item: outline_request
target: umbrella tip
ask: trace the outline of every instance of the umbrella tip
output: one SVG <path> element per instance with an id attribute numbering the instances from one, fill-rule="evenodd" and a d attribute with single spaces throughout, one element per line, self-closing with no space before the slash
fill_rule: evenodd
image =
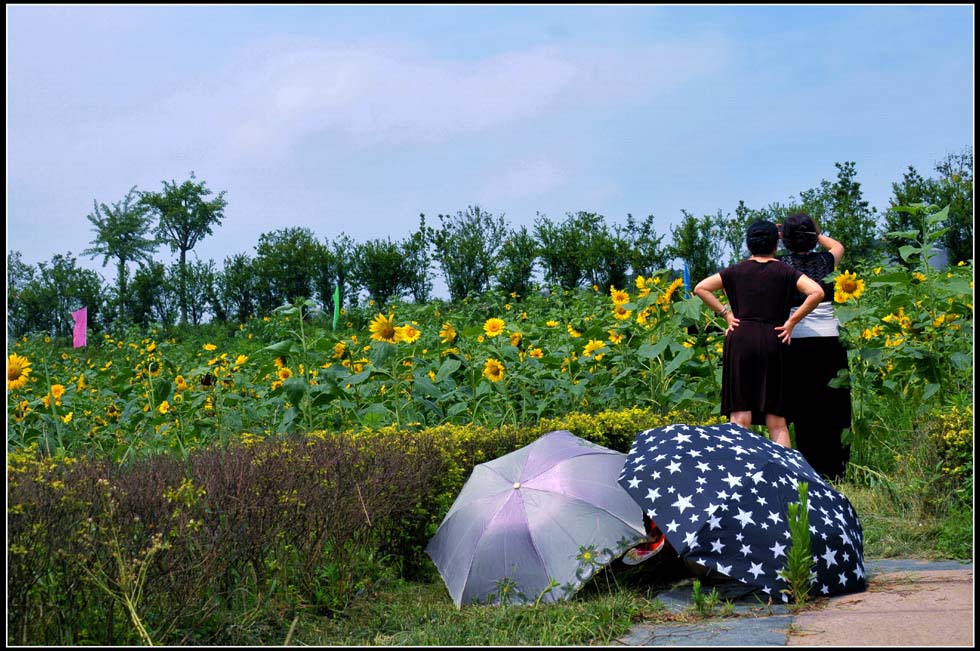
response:
<path id="1" fill-rule="evenodd" d="M 513 487 L 515 490 L 520 488 L 521 486 L 522 485 L 518 482 L 513 483 Z"/>

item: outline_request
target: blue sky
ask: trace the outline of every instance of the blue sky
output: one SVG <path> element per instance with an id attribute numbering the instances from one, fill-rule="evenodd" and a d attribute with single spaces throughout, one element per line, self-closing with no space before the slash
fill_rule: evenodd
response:
<path id="1" fill-rule="evenodd" d="M 253 251 L 260 234 L 287 227 L 309 227 L 321 240 L 345 233 L 357 241 L 408 237 L 424 212 L 430 224 L 475 204 L 512 224 L 532 226 L 539 213 L 557 221 L 579 210 L 601 213 L 610 224 L 654 214 L 657 233 L 668 235 L 684 209 L 696 215 L 733 211 L 741 199 L 752 209 L 787 200 L 836 176 L 835 162 L 854 161 L 866 200 L 881 210 L 909 164 L 928 177 L 937 161 L 974 143 L 974 9 L 972 5 L 813 6 L 495 5 L 342 6 L 7 5 L 7 246 L 32 265 L 71 251 L 81 265 L 114 279 L 113 265 L 80 254 L 95 237 L 87 218 L 95 200 L 112 206 L 131 188 L 159 191 L 164 180 L 183 182 L 191 172 L 228 199 L 224 224 L 193 250 L 205 261 Z M 169 263 L 174 258 L 162 247 L 156 258 Z"/>

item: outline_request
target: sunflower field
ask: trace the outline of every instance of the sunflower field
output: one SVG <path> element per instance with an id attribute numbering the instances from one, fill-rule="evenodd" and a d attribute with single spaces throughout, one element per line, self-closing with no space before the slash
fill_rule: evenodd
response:
<path id="1" fill-rule="evenodd" d="M 370 304 L 346 309 L 336 325 L 303 299 L 240 325 L 210 324 L 195 330 L 133 330 L 108 334 L 82 348 L 41 335 L 8 342 L 8 484 L 17 489 L 7 515 L 21 518 L 9 552 L 23 561 L 7 582 L 15 604 L 8 618 L 22 628 L 21 643 L 110 643 L 121 625 L 129 641 L 235 642 L 227 631 L 211 637 L 178 636 L 178 623 L 149 626 L 132 598 L 150 583 L 126 571 L 120 552 L 97 547 L 121 566 L 89 579 L 121 613 L 108 638 L 93 632 L 94 613 L 86 616 L 82 592 L 50 622 L 77 606 L 76 623 L 44 625 L 62 637 L 36 632 L 43 602 L 70 594 L 64 582 L 30 570 L 49 552 L 49 570 L 62 562 L 43 537 L 79 536 L 79 550 L 121 534 L 96 523 L 54 535 L 62 522 L 31 526 L 29 519 L 65 503 L 64 486 L 44 473 L 89 459 L 100 465 L 85 484 L 95 497 L 78 498 L 78 507 L 105 498 L 105 514 L 119 508 L 110 477 L 122 468 L 147 468 L 144 480 L 126 479 L 148 490 L 167 472 L 204 465 L 231 490 L 246 476 L 269 488 L 238 497 L 234 503 L 275 499 L 237 524 L 206 507 L 206 493 L 218 489 L 189 479 L 160 486 L 146 512 L 161 508 L 161 523 L 132 535 L 127 563 L 144 568 L 186 543 L 187 559 L 209 559 L 216 576 L 233 574 L 253 587 L 277 585 L 300 603 L 323 602 L 338 610 L 363 586 L 349 568 L 365 567 L 368 544 L 355 536 L 329 541 L 310 538 L 312 512 L 341 523 L 363 516 L 378 536 L 382 510 L 402 526 L 379 535 L 399 537 L 419 558 L 419 546 L 433 530 L 473 464 L 499 451 L 466 435 L 467 430 L 507 432 L 509 445 L 570 414 L 585 420 L 618 412 L 644 417 L 718 422 L 724 322 L 686 292 L 682 281 L 666 271 L 634 280 L 631 286 L 569 290 L 541 288 L 523 301 L 498 292 L 462 302 L 394 303 L 381 310 Z M 972 514 L 973 262 L 945 269 L 902 265 L 844 268 L 836 276 L 834 298 L 851 371 L 835 381 L 850 384 L 853 404 L 848 481 L 864 487 L 884 487 L 905 500 L 923 500 L 939 514 L 958 509 Z M 349 473 L 358 499 L 306 511 L 290 538 L 278 510 L 304 502 L 297 456 L 324 455 L 309 480 L 330 487 L 342 473 Z M 449 473 L 453 481 L 424 496 L 412 473 Z M 230 455 L 222 461 L 207 461 L 212 451 L 245 449 L 264 450 L 252 462 Z M 192 589 L 185 579 L 159 592 L 161 618 L 176 611 L 165 595 Z M 425 432 L 455 437 L 469 451 L 449 453 Z M 382 446 L 389 450 L 393 466 L 367 471 Z M 190 616 L 217 605 L 182 596 Z M 264 536 L 272 542 L 248 557 L 245 542 Z M 277 469 L 273 459 L 288 459 L 274 477 L 258 478 L 256 468 Z M 365 436 L 351 448 L 329 447 L 358 431 Z M 210 517 L 226 537 L 201 539 Z M 297 437 L 317 440 L 320 447 L 288 448 Z M 408 532 L 404 513 L 419 512 L 418 528 Z M 303 581 L 288 579 L 287 567 L 304 567 Z M 970 530 L 952 534 L 956 546 L 973 537 Z M 214 563 L 233 551 L 242 565 Z M 224 608 L 248 609 L 228 596 Z M 403 489 L 393 490 L 397 476 L 405 476 Z M 368 454 L 364 440 L 378 447 Z"/>

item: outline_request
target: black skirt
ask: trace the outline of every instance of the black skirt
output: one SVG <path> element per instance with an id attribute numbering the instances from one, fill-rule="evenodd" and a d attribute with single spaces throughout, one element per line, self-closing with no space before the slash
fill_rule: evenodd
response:
<path id="1" fill-rule="evenodd" d="M 828 385 L 838 374 L 839 370 L 848 368 L 847 352 L 837 337 L 793 338 L 787 349 L 784 403 L 786 420 L 793 425 L 796 447 L 819 474 L 836 479 L 842 477 L 849 455 L 849 447 L 842 442 L 842 432 L 851 426 L 851 397 L 849 387 L 833 388 Z"/>

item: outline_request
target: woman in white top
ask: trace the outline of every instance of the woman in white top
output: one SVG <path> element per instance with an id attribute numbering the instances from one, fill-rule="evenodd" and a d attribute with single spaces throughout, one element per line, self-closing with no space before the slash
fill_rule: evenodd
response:
<path id="1" fill-rule="evenodd" d="M 843 478 L 849 457 L 849 446 L 842 441 L 843 431 L 851 427 L 851 403 L 849 387 L 833 388 L 828 385 L 838 375 L 839 369 L 848 369 L 848 356 L 838 336 L 839 323 L 833 307 L 834 285 L 825 280 L 837 267 L 844 253 L 843 244 L 820 232 L 813 219 L 804 212 L 788 216 L 781 226 L 780 238 L 789 253 L 777 257 L 818 282 L 824 290 L 824 300 L 796 326 L 788 355 L 786 394 L 788 398 L 787 421 L 793 425 L 797 449 L 818 473 L 837 481 Z M 799 306 L 804 297 L 800 294 L 793 303 Z M 813 251 L 818 244 L 825 250 Z"/>

